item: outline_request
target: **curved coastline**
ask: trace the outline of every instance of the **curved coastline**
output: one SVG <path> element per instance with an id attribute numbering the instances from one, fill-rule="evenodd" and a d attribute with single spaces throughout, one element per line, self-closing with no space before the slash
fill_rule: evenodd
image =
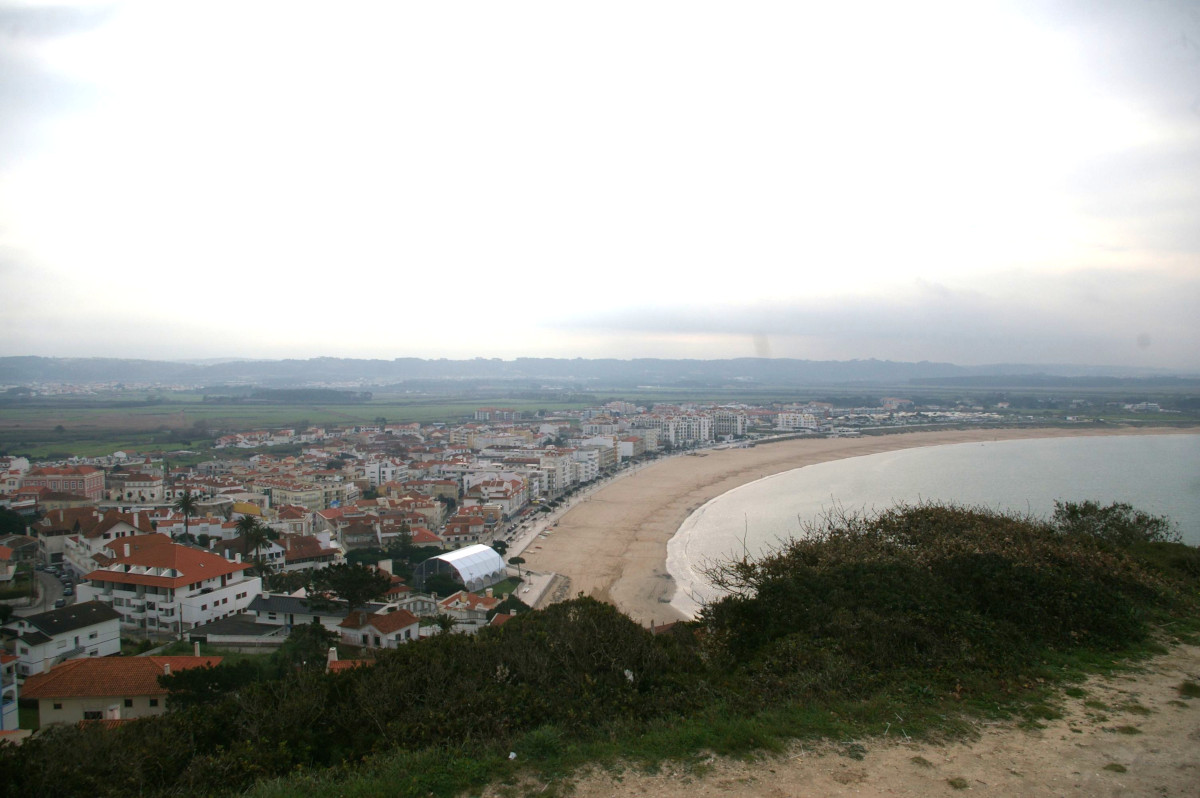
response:
<path id="1" fill-rule="evenodd" d="M 640 623 L 666 623 L 686 616 L 671 604 L 677 586 L 667 567 L 668 543 L 695 511 L 718 496 L 760 479 L 812 464 L 909 448 L 981 441 L 1108 435 L 1197 434 L 1197 427 L 1120 428 L 977 429 L 909 432 L 870 437 L 791 440 L 759 445 L 748 449 L 713 450 L 661 460 L 611 482 L 580 501 L 563 514 L 552 532 L 532 543 L 523 553 L 530 568 L 559 574 L 570 580 L 565 596 L 585 594 L 613 604 Z"/>

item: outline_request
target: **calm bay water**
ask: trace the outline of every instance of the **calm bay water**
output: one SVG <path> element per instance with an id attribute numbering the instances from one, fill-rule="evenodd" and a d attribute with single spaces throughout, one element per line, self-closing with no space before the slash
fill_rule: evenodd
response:
<path id="1" fill-rule="evenodd" d="M 831 510 L 874 512 L 899 504 L 936 501 L 1049 516 L 1056 500 L 1071 501 L 1126 502 L 1139 509 L 1173 519 L 1185 542 L 1200 546 L 1200 435 L 1150 435 L 1064 438 L 969 443 L 901 450 L 807 466 L 753 482 L 713 499 L 691 515 L 668 545 L 668 568 L 678 587 L 672 604 L 687 615 L 697 611 L 700 601 L 713 595 L 700 573 L 706 563 L 741 555 L 744 550 L 755 556 L 802 532 L 804 525 L 818 520 Z"/>

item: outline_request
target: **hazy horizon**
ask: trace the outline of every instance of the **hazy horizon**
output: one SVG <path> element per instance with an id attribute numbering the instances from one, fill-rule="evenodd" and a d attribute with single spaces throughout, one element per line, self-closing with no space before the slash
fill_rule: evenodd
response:
<path id="1" fill-rule="evenodd" d="M 613 3 L 588 8 L 543 2 L 441 5 L 232 3 L 68 2 L 55 6 L 0 0 L 0 293 L 0 355 L 169 359 L 639 357 L 928 361 L 972 365 L 1028 362 L 1200 371 L 1200 13 L 1183 0 L 1143 3 L 1011 0 L 826 6 L 769 2 L 746 7 L 709 2 Z"/>

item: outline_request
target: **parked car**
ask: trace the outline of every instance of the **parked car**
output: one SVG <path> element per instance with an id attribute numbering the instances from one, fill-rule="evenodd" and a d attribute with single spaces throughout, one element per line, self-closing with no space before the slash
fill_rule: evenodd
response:
<path id="1" fill-rule="evenodd" d="M 54 604 L 54 608 L 61 608 L 65 607 L 67 603 L 65 598 L 58 598 Z"/>
<path id="2" fill-rule="evenodd" d="M 63 596 L 73 596 L 74 594 L 73 588 L 70 586 L 68 586 L 63 589 Z"/>

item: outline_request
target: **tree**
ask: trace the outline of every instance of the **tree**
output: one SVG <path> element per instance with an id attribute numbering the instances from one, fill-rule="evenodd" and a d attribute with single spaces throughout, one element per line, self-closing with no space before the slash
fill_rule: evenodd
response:
<path id="1" fill-rule="evenodd" d="M 458 592 L 463 589 L 463 586 L 454 580 L 450 575 L 443 573 L 437 573 L 426 577 L 423 583 L 423 589 L 426 593 L 435 594 L 441 596 L 447 596 Z"/>
<path id="2" fill-rule="evenodd" d="M 158 676 L 159 684 L 168 690 L 167 707 L 177 710 L 197 706 L 218 704 L 230 694 L 249 685 L 263 680 L 266 674 L 258 661 L 249 659 L 238 662 L 189 668 Z"/>
<path id="3" fill-rule="evenodd" d="M 526 561 L 523 557 L 516 556 L 509 559 L 508 563 L 512 565 L 516 565 L 518 568 L 518 577 L 523 578 L 521 567 Z"/>
<path id="4" fill-rule="evenodd" d="M 319 621 L 314 619 L 311 623 L 295 626 L 287 639 L 272 657 L 272 662 L 282 671 L 301 667 L 311 670 L 319 668 L 323 669 L 326 663 L 329 648 L 335 646 L 339 639 L 337 634 L 325 628 Z"/>
<path id="5" fill-rule="evenodd" d="M 508 544 L 502 540 L 494 540 L 490 547 L 502 556 L 506 554 L 508 549 Z"/>
<path id="6" fill-rule="evenodd" d="M 291 594 L 302 588 L 308 591 L 310 587 L 310 575 L 305 571 L 284 571 L 279 573 L 269 574 L 268 579 L 268 586 L 270 591 Z"/>
<path id="7" fill-rule="evenodd" d="M 314 572 L 311 581 L 314 592 L 331 593 L 346 601 L 349 609 L 354 609 L 382 596 L 391 587 L 391 576 L 378 570 L 361 565 L 345 563 L 327 566 Z"/>
<path id="8" fill-rule="evenodd" d="M 2 626 L 10 620 L 14 613 L 14 608 L 7 604 L 0 604 L 0 626 Z"/>
<path id="9" fill-rule="evenodd" d="M 184 515 L 185 523 L 185 538 L 190 534 L 190 518 L 195 515 L 199 507 L 198 497 L 189 490 L 191 489 L 185 489 L 183 493 L 179 495 L 173 505 L 174 509 L 180 512 Z"/>
<path id="10" fill-rule="evenodd" d="M 393 552 L 407 563 L 411 561 L 414 548 L 412 535 L 410 526 L 407 521 L 403 521 L 400 526 L 398 534 L 393 542 L 389 547 L 389 552 Z"/>
<path id="11" fill-rule="evenodd" d="M 439 613 L 434 619 L 435 624 L 443 634 L 450 633 L 457 624 L 457 620 L 451 615 L 444 613 Z"/>
<path id="12" fill-rule="evenodd" d="M 256 517 L 249 515 L 244 515 L 237 521 L 235 528 L 243 539 L 248 553 L 252 547 L 254 554 L 254 559 L 257 563 L 260 559 L 260 550 L 271 538 L 271 530 Z"/>
<path id="13" fill-rule="evenodd" d="M 26 534 L 26 522 L 24 517 L 14 511 L 4 508 L 0 508 L 0 534 L 6 535 L 13 534 L 17 534 L 22 535 Z"/>

